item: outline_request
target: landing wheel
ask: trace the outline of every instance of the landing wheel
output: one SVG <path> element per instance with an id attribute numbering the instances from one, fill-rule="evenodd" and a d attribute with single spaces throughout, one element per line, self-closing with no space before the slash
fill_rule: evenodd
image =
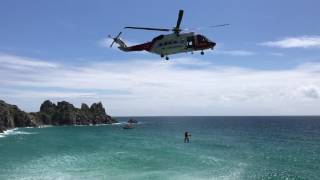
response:
<path id="1" fill-rule="evenodd" d="M 169 57 L 167 55 L 165 59 L 168 60 L 169 60 Z"/>
<path id="2" fill-rule="evenodd" d="M 201 51 L 201 55 L 204 55 L 204 51 Z"/>

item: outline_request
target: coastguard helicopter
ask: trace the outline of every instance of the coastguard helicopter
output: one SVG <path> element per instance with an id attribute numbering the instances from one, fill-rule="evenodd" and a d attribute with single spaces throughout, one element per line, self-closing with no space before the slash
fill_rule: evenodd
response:
<path id="1" fill-rule="evenodd" d="M 120 39 L 121 31 L 115 38 L 110 35 L 108 37 L 114 40 L 113 41 L 110 46 L 111 47 L 116 43 L 119 49 L 125 52 L 138 51 L 145 51 L 159 55 L 169 61 L 169 55 L 181 53 L 185 53 L 189 52 L 193 53 L 195 51 L 201 51 L 201 55 L 204 55 L 204 50 L 211 49 L 213 50 L 216 45 L 216 43 L 210 40 L 203 35 L 192 32 L 184 33 L 180 33 L 184 30 L 189 30 L 187 29 L 180 29 L 180 24 L 181 24 L 184 12 L 183 10 L 179 10 L 178 19 L 175 27 L 171 29 L 158 28 L 140 27 L 124 27 L 124 29 L 136 29 L 140 30 L 161 31 L 168 32 L 173 31 L 173 33 L 168 34 L 164 35 L 160 35 L 154 38 L 152 41 L 141 44 L 135 45 L 128 47 L 123 40 Z M 209 28 L 213 28 L 217 27 L 226 26 L 230 24 L 220 24 L 222 25 L 209 26 Z"/>

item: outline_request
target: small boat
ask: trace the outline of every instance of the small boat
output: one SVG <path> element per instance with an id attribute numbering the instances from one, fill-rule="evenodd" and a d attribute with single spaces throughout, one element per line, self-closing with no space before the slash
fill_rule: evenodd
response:
<path id="1" fill-rule="evenodd" d="M 131 118 L 128 120 L 129 121 L 127 122 L 133 124 L 131 123 L 136 124 L 138 123 L 138 121 Z"/>
<path id="2" fill-rule="evenodd" d="M 135 127 L 130 123 L 126 124 L 124 127 L 123 125 L 123 129 L 133 129 Z"/>

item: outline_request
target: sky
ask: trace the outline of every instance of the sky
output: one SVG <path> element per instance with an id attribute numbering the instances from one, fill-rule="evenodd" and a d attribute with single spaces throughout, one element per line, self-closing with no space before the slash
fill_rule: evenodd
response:
<path id="1" fill-rule="evenodd" d="M 38 111 L 41 103 L 48 99 L 54 102 L 66 100 L 78 107 L 83 103 L 90 104 L 101 101 L 110 115 L 117 116 L 155 116 L 190 115 L 194 116 L 251 115 L 320 115 L 320 24 L 318 18 L 320 14 L 320 0 L 271 0 L 267 1 L 257 0 L 201 0 L 197 1 L 177 0 L 163 0 L 159 1 L 145 0 L 130 1 L 126 0 L 109 1 L 99 0 L 57 0 L 53 1 L 43 0 L 20 1 L 16 0 L 1 0 L 0 5 L 0 98 L 11 104 L 16 104 L 23 110 L 30 112 Z M 203 29 L 195 32 L 203 35 L 217 43 L 215 50 L 206 51 L 203 57 L 200 53 L 171 55 L 168 62 L 156 55 L 143 52 L 124 53 L 116 48 L 109 48 L 110 40 L 107 36 L 123 32 L 121 38 L 129 44 L 137 44 L 149 41 L 162 32 L 123 30 L 124 26 L 141 26 L 165 28 L 172 28 L 176 23 L 178 12 L 181 8 L 185 11 L 181 26 L 185 28 L 204 27 L 219 24 L 229 23 L 230 26 L 213 29 Z"/>

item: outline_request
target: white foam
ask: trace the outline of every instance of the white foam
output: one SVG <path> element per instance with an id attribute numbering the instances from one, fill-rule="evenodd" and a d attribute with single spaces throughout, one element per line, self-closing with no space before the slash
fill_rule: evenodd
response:
<path id="1" fill-rule="evenodd" d="M 120 122 L 116 123 L 112 123 L 112 125 L 122 125 L 126 123 L 124 122 Z"/>
<path id="2" fill-rule="evenodd" d="M 15 128 L 13 129 L 5 130 L 4 132 L 0 134 L 0 137 L 5 137 L 11 135 L 27 135 L 32 134 L 36 134 L 38 133 L 33 133 L 24 131 L 20 131 L 19 128 Z"/>
<path id="3" fill-rule="evenodd" d="M 102 126 L 107 126 L 114 125 L 118 125 L 115 123 L 111 123 L 113 124 L 95 124 L 81 125 L 76 125 L 78 124 L 72 126 L 80 127 L 93 126 L 97 127 Z"/>
<path id="4" fill-rule="evenodd" d="M 3 134 L 6 135 L 12 134 L 15 130 L 18 130 L 18 128 L 14 128 L 14 129 L 5 130 Z"/>
<path id="5" fill-rule="evenodd" d="M 36 128 L 46 128 L 53 127 L 53 125 L 41 125 Z"/>
<path id="6" fill-rule="evenodd" d="M 28 132 L 22 131 L 15 131 L 11 134 L 16 135 L 18 135 L 23 134 L 21 135 L 26 134 L 37 134 L 35 133 Z"/>

